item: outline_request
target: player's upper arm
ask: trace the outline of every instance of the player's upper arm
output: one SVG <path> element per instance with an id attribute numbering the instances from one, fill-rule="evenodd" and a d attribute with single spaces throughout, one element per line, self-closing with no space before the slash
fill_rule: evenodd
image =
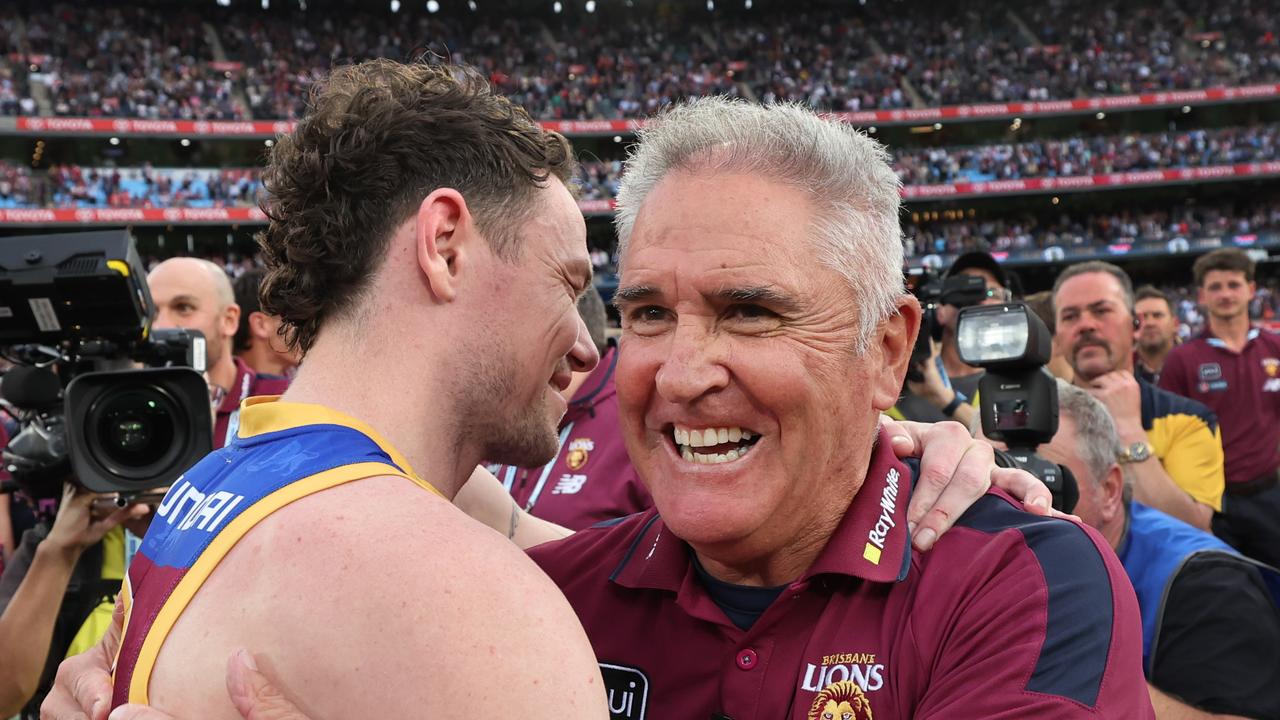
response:
<path id="1" fill-rule="evenodd" d="M 200 642 L 213 644 L 219 666 L 236 646 L 253 650 L 259 664 L 311 718 L 392 717 L 470 718 L 492 716 L 556 719 L 607 718 L 602 683 L 588 641 L 566 600 L 548 579 L 511 543 L 470 519 L 443 500 L 415 490 L 399 478 L 380 478 L 355 483 L 303 499 L 275 514 L 247 536 L 229 555 L 195 600 L 164 649 L 167 654 L 184 622 L 197 631 L 200 619 L 235 618 L 234 624 L 216 623 L 220 636 L 202 639 L 189 631 L 182 639 L 188 650 L 203 658 Z M 158 686 L 152 700 L 164 699 Z"/>

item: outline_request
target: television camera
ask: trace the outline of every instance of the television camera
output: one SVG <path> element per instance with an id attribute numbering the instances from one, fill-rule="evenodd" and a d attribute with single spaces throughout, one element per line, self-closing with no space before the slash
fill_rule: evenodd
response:
<path id="1" fill-rule="evenodd" d="M 205 339 L 198 331 L 151 329 L 156 310 L 133 238 L 122 230 L 13 237 L 0 240 L 0 356 L 13 365 L 0 382 L 0 403 L 17 424 L 2 456 L 15 485 L 35 501 L 60 497 L 63 481 L 73 479 L 89 490 L 133 498 L 170 483 L 212 449 L 213 419 L 208 385 L 201 374 L 206 362 Z"/>
<path id="2" fill-rule="evenodd" d="M 922 368 L 932 355 L 931 342 L 941 342 L 944 329 L 937 317 L 937 307 L 944 304 L 962 308 L 979 304 L 988 297 L 985 281 L 981 276 L 957 274 L 943 280 L 928 268 L 912 268 L 906 276 L 906 287 L 919 300 L 922 311 L 921 325 L 909 363 L 906 379 L 912 382 L 920 382 L 924 380 Z"/>

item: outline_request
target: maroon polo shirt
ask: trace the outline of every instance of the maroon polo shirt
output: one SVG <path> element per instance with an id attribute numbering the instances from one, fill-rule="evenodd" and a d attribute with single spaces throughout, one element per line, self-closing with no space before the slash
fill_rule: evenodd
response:
<path id="1" fill-rule="evenodd" d="M 256 396 L 282 395 L 288 387 L 290 381 L 286 378 L 272 375 L 260 374 L 250 368 L 241 358 L 232 356 L 237 372 L 234 382 L 217 409 L 213 444 L 215 449 L 224 447 L 237 430 L 240 405 L 245 398 Z"/>
<path id="2" fill-rule="evenodd" d="M 619 426 L 619 412 L 614 379 L 618 355 L 616 348 L 611 348 L 574 396 L 560 425 L 560 448 L 556 458 L 547 465 L 534 468 L 517 468 L 513 466 L 490 466 L 490 470 L 509 491 L 519 505 L 535 516 L 574 530 L 581 530 L 600 522 L 630 515 L 650 508 L 653 501 L 630 462 Z"/>
<path id="3" fill-rule="evenodd" d="M 1159 387 L 1203 403 L 1217 415 L 1225 458 L 1225 479 L 1227 484 L 1247 482 L 1266 476 L 1274 476 L 1280 465 L 1280 336 L 1254 327 L 1240 353 L 1233 352 L 1207 330 L 1199 336 L 1172 349 L 1166 359 L 1160 378 Z"/>
<path id="4" fill-rule="evenodd" d="M 530 555 L 562 589 L 583 623 L 601 665 L 613 719 L 808 720 L 834 710 L 834 718 L 978 718 L 1003 717 L 1136 719 L 1153 717 L 1141 666 L 1141 626 L 1135 595 L 1116 556 L 1096 532 L 1072 522 L 1029 515 L 998 491 L 984 495 L 926 555 L 910 551 L 905 513 L 912 479 L 882 434 L 863 485 L 828 544 L 805 574 L 785 588 L 748 630 L 740 630 L 709 596 L 691 560 L 691 548 L 666 528 L 656 509 L 531 549 Z"/>

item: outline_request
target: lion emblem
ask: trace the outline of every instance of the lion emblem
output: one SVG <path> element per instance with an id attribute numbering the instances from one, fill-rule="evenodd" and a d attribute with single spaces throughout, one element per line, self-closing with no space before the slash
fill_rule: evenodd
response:
<path id="1" fill-rule="evenodd" d="M 1280 359 L 1272 358 L 1266 358 L 1262 360 L 1263 368 L 1269 377 L 1276 377 L 1278 371 L 1280 371 Z"/>
<path id="2" fill-rule="evenodd" d="M 808 714 L 808 720 L 874 720 L 869 702 L 860 688 L 855 682 L 845 680 L 829 685 L 820 692 L 815 699 Z"/>

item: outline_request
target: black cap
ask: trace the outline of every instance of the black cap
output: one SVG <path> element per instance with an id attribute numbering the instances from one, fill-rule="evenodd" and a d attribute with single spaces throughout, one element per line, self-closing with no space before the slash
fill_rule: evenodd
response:
<path id="1" fill-rule="evenodd" d="M 1012 291 L 1008 274 L 1002 265 L 996 261 L 994 257 L 985 251 L 970 251 L 959 256 L 951 265 L 944 276 L 948 278 L 963 270 L 973 268 L 985 270 L 992 274 L 1001 286 Z"/>

